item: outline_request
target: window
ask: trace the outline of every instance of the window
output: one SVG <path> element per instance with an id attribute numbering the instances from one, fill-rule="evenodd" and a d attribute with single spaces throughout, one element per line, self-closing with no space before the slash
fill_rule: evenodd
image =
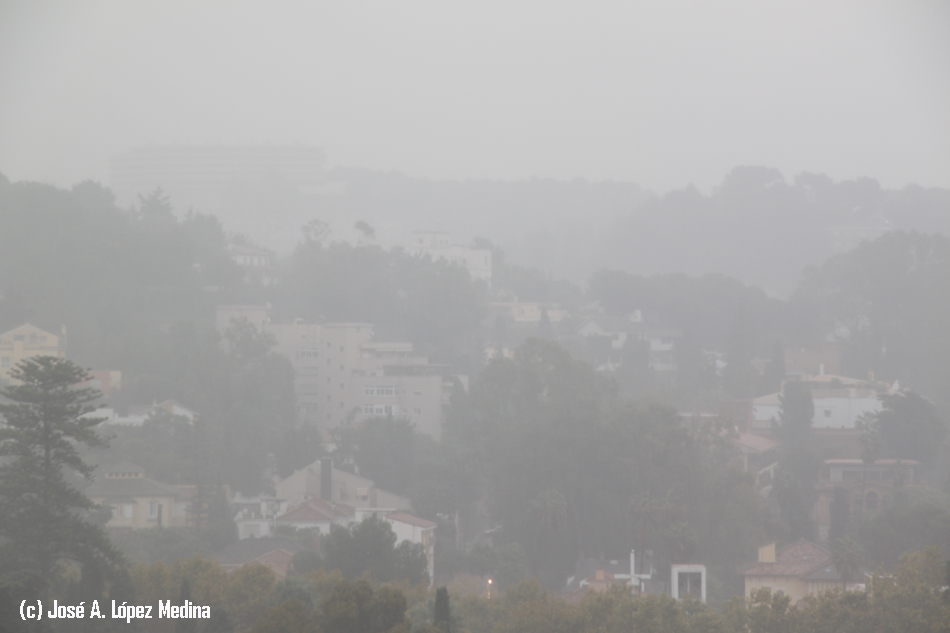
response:
<path id="1" fill-rule="evenodd" d="M 341 346 L 340 348 L 340 352 L 344 352 L 345 350 L 344 346 Z"/>
<path id="2" fill-rule="evenodd" d="M 161 504 L 154 502 L 149 502 L 149 518 L 154 519 L 158 517 L 161 508 Z"/>
<path id="3" fill-rule="evenodd" d="M 18 342 L 22 342 L 25 340 L 25 336 L 21 334 L 22 335 L 14 335 L 13 339 L 14 339 L 15 342 L 20 341 Z"/>
<path id="4" fill-rule="evenodd" d="M 119 518 L 121 515 L 122 506 L 112 506 L 112 518 Z"/>
<path id="5" fill-rule="evenodd" d="M 11 358 L 6 356 L 1 358 L 0 361 L 0 367 L 5 368 L 9 368 L 11 365 Z"/>
<path id="6" fill-rule="evenodd" d="M 422 396 L 422 392 L 418 390 L 414 390 L 416 391 L 413 391 L 413 395 L 417 397 L 421 397 Z"/>
<path id="7" fill-rule="evenodd" d="M 371 395 L 380 396 L 386 396 L 390 397 L 399 395 L 399 388 L 392 386 L 369 386 L 364 388 L 364 395 L 373 396 Z"/>
<path id="8" fill-rule="evenodd" d="M 329 377 L 327 377 L 327 381 L 328 383 L 332 382 L 332 377 L 327 376 Z"/>
<path id="9" fill-rule="evenodd" d="M 29 339 L 31 344 L 36 344 L 38 340 L 38 338 L 36 334 L 32 332 Z"/>
<path id="10" fill-rule="evenodd" d="M 832 411 L 829 409 L 825 409 L 824 411 L 824 415 L 826 418 L 830 418 L 832 414 Z"/>
<path id="11" fill-rule="evenodd" d="M 41 337 L 40 335 L 40 343 L 47 343 L 47 341 L 48 337 L 46 335 L 42 335 Z"/>
<path id="12" fill-rule="evenodd" d="M 416 407 L 414 408 L 413 409 L 413 414 L 417 415 L 421 415 L 422 410 L 420 407 Z"/>
<path id="13" fill-rule="evenodd" d="M 131 504 L 125 504 L 123 507 L 124 518 L 132 518 L 133 514 L 133 505 Z"/>
<path id="14" fill-rule="evenodd" d="M 878 501 L 878 494 L 874 491 L 867 491 L 865 498 L 865 509 L 869 512 L 876 512 L 879 506 Z"/>

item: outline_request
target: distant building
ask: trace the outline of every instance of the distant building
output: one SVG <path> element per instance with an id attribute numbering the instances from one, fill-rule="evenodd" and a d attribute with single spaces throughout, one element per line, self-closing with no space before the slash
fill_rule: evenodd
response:
<path id="1" fill-rule="evenodd" d="M 283 513 L 276 518 L 277 525 L 293 527 L 297 529 L 312 529 L 319 535 L 329 535 L 332 525 L 347 526 L 354 522 L 355 511 L 353 507 L 345 504 L 326 501 L 317 497 L 310 497 L 303 503 Z"/>
<path id="2" fill-rule="evenodd" d="M 436 523 L 407 513 L 385 508 L 359 508 L 355 514 L 356 523 L 371 518 L 376 518 L 386 521 L 393 530 L 397 539 L 397 545 L 405 541 L 421 545 L 427 560 L 427 571 L 431 587 L 434 582 L 434 551 Z"/>
<path id="3" fill-rule="evenodd" d="M 274 254 L 270 251 L 249 246 L 239 245 L 231 245 L 228 250 L 230 256 L 235 263 L 245 268 L 256 269 L 267 269 L 271 268 L 273 264 Z"/>
<path id="4" fill-rule="evenodd" d="M 238 539 L 268 537 L 274 535 L 276 526 L 276 517 L 286 510 L 286 502 L 270 495 L 260 495 L 252 497 L 245 497 L 239 493 L 235 493 L 232 497 L 230 505 L 238 531 Z"/>
<path id="5" fill-rule="evenodd" d="M 161 415 L 176 416 L 186 420 L 192 424 L 197 420 L 198 414 L 173 400 L 166 400 L 160 403 L 149 405 L 133 405 L 129 406 L 127 415 L 121 415 L 111 407 L 101 407 L 83 417 L 105 418 L 104 423 L 108 424 L 126 426 L 140 426 L 152 417 Z"/>
<path id="6" fill-rule="evenodd" d="M 811 516 L 818 528 L 819 541 L 828 542 L 831 520 L 831 508 L 835 488 L 841 487 L 847 499 L 849 515 L 853 517 L 872 516 L 880 513 L 894 502 L 895 490 L 923 487 L 917 480 L 917 474 L 920 464 L 913 460 L 881 459 L 868 463 L 860 459 L 826 459 L 825 470 L 816 486 L 818 494 Z"/>
<path id="7" fill-rule="evenodd" d="M 211 557 L 228 573 L 251 563 L 262 564 L 270 569 L 279 578 L 285 578 L 291 570 L 291 565 L 294 554 L 307 549 L 296 540 L 284 538 L 246 538 L 233 543 Z"/>
<path id="8" fill-rule="evenodd" d="M 815 412 L 812 424 L 813 429 L 855 429 L 857 421 L 864 415 L 878 412 L 882 408 L 878 391 L 862 381 L 840 377 L 823 376 L 830 379 L 813 383 L 812 394 Z M 771 429 L 773 420 L 778 420 L 781 408 L 780 393 L 776 393 L 752 399 L 752 412 L 751 429 Z M 838 378 L 837 382 L 831 378 Z"/>
<path id="9" fill-rule="evenodd" d="M 418 257 L 430 257 L 434 261 L 445 261 L 458 265 L 467 270 L 472 280 L 477 281 L 485 281 L 490 287 L 492 279 L 492 254 L 491 250 L 451 244 L 449 233 L 418 231 L 413 233 L 412 242 L 408 250 L 409 254 Z"/>
<path id="10" fill-rule="evenodd" d="M 111 161 L 110 185 L 122 203 L 136 201 L 136 196 L 161 188 L 184 207 L 192 206 L 203 212 L 217 212 L 232 191 L 251 185 L 276 181 L 300 188 L 312 187 L 324 182 L 324 152 L 319 148 L 301 145 L 156 145 L 132 148 L 114 157 Z"/>
<path id="11" fill-rule="evenodd" d="M 452 374 L 447 366 L 430 364 L 427 359 L 414 353 L 412 343 L 374 341 L 374 327 L 367 323 L 345 323 L 309 324 L 299 319 L 292 323 L 268 324 L 265 330 L 276 338 L 278 351 L 288 358 L 295 368 L 295 388 L 301 417 L 325 430 L 359 422 L 372 417 L 406 417 L 421 431 L 439 440 L 443 418 L 443 405 L 456 382 L 467 387 L 467 377 Z"/>
<path id="12" fill-rule="evenodd" d="M 128 462 L 122 462 L 113 466 L 101 469 L 101 474 L 84 492 L 94 503 L 111 508 L 112 516 L 104 527 L 119 529 L 139 529 L 155 527 L 184 527 L 193 524 L 191 508 L 194 492 L 194 486 L 173 486 L 145 477 L 144 469 Z"/>
<path id="13" fill-rule="evenodd" d="M 42 356 L 65 357 L 64 343 L 60 337 L 27 323 L 0 334 L 0 380 L 9 381 L 11 369 L 25 359 Z"/>
<path id="14" fill-rule="evenodd" d="M 827 590 L 842 586 L 842 578 L 834 567 L 832 553 L 813 543 L 801 539 L 777 551 L 774 542 L 759 549 L 758 561 L 743 572 L 745 583 L 745 595 L 747 599 L 751 598 L 753 593 L 760 589 L 767 589 L 773 593 L 780 592 L 790 597 L 793 606 L 806 596 L 818 594 Z M 859 583 L 853 581 L 848 583 L 848 589 L 853 590 L 861 587 Z"/>
<path id="15" fill-rule="evenodd" d="M 294 508 L 312 498 L 318 498 L 330 503 L 345 504 L 356 509 L 385 507 L 405 511 L 412 510 L 409 498 L 378 488 L 373 480 L 332 467 L 330 458 L 322 458 L 292 474 L 275 485 L 277 497 L 287 502 L 289 508 Z"/>

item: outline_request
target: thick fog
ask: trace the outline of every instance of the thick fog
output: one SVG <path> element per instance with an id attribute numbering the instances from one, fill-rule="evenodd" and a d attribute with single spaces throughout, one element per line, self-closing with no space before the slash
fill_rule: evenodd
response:
<path id="1" fill-rule="evenodd" d="M 482 2 L 459 5 L 428 2 L 134 2 L 64 2 L 7 0 L 0 5 L 0 163 L 7 176 L 68 184 L 87 178 L 108 180 L 108 158 L 129 147 L 153 143 L 309 143 L 324 147 L 330 164 L 400 171 L 411 176 L 444 179 L 522 179 L 530 177 L 630 181 L 659 193 L 691 184 L 708 191 L 735 165 L 769 165 L 791 175 L 810 170 L 839 179 L 873 176 L 889 187 L 950 185 L 950 9 L 945 2 L 666 2 L 660 3 Z"/>
<path id="2" fill-rule="evenodd" d="M 510 633 L 948 631 L 950 602 L 950 5 L 946 2 L 240 2 L 0 0 L 0 632 L 101 631 L 228 633 Z"/>

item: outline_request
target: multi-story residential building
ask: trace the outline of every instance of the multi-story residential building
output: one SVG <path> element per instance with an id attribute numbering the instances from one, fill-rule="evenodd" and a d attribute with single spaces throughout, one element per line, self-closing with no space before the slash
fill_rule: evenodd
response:
<path id="1" fill-rule="evenodd" d="M 379 342 L 374 340 L 373 325 L 364 323 L 308 324 L 299 319 L 292 323 L 266 325 L 266 331 L 275 337 L 278 351 L 291 360 L 296 372 L 295 385 L 300 416 L 325 430 L 375 417 L 393 416 L 409 418 L 419 430 L 438 439 L 441 433 L 442 411 L 445 394 L 457 380 L 466 385 L 465 377 L 453 376 L 447 366 L 430 364 L 426 358 L 416 355 L 411 344 L 406 342 Z"/>
<path id="2" fill-rule="evenodd" d="M 10 380 L 10 371 L 18 363 L 28 358 L 43 356 L 53 356 L 62 359 L 65 355 L 62 338 L 27 323 L 0 334 L 0 380 L 6 381 Z"/>

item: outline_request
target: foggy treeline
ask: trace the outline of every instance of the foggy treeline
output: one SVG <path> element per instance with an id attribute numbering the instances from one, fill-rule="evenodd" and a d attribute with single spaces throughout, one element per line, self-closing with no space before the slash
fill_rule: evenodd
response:
<path id="1" fill-rule="evenodd" d="M 424 590 L 356 582 L 367 572 L 375 582 L 403 579 L 452 585 L 456 630 L 584 630 L 582 614 L 639 613 L 639 609 L 670 608 L 668 630 L 702 630 L 701 621 L 743 632 L 758 617 L 790 630 L 812 630 L 819 611 L 790 611 L 780 592 L 743 603 L 743 575 L 761 545 L 820 539 L 814 511 L 825 460 L 846 456 L 808 439 L 814 409 L 807 376 L 796 383 L 786 367 L 785 350 L 833 347 L 841 352 L 837 372 L 880 394 L 882 408 L 862 421 L 869 448 L 858 460 L 873 466 L 879 457 L 915 462 L 920 486 L 900 485 L 872 512 L 832 502 L 831 537 L 854 547 L 835 550 L 839 585 L 877 568 L 903 574 L 866 616 L 883 618 L 885 599 L 901 605 L 907 590 L 943 583 L 941 562 L 950 548 L 950 501 L 946 446 L 950 356 L 950 191 L 915 187 L 889 192 L 870 179 L 836 183 L 821 175 L 801 174 L 790 183 L 775 169 L 737 166 L 708 196 L 689 188 L 657 197 L 633 185 L 577 181 L 433 182 L 355 170 L 329 175 L 346 185 L 306 211 L 362 219 L 372 230 L 393 217 L 471 234 L 471 245 L 492 252 L 492 285 L 472 279 L 463 267 L 366 240 L 355 244 L 312 229 L 266 271 L 241 267 L 230 254 L 234 246 L 266 247 L 199 209 L 183 209 L 164 191 L 143 192 L 135 204 L 121 207 L 109 189 L 88 180 L 69 189 L 0 178 L 0 332 L 28 323 L 63 337 L 66 357 L 82 367 L 122 370 L 122 387 L 107 402 L 114 409 L 172 400 L 200 414 L 194 421 L 160 413 L 137 427 L 110 427 L 110 447 L 78 446 L 84 459 L 100 468 L 129 461 L 161 483 L 194 486 L 206 499 L 193 529 L 155 528 L 114 532 L 95 582 L 48 575 L 44 591 L 91 598 L 117 582 L 142 600 L 177 598 L 184 584 L 229 615 L 215 630 L 424 630 L 431 622 L 431 598 Z M 294 364 L 275 350 L 275 340 L 244 319 L 216 325 L 215 308 L 222 305 L 268 305 L 273 323 L 372 323 L 379 341 L 409 341 L 417 354 L 468 378 L 447 392 L 440 440 L 418 432 L 409 418 L 391 414 L 332 429 L 304 420 L 296 407 Z M 223 573 L 205 559 L 237 541 L 227 495 L 273 495 L 274 483 L 324 458 L 410 500 L 415 515 L 435 524 L 435 579 L 425 577 L 425 560 L 374 523 L 333 531 L 315 551 L 311 532 L 288 530 L 281 535 L 302 544 L 285 579 L 267 571 Z M 623 561 L 634 549 L 661 593 L 670 593 L 672 564 L 700 561 L 708 570 L 708 602 L 732 612 L 635 601 L 619 590 L 571 607 L 550 597 L 583 572 L 586 561 Z M 778 447 L 752 470 L 730 439 L 741 431 L 728 407 L 777 393 L 781 409 L 767 432 Z M 670 341 L 672 373 L 660 371 L 646 339 L 581 334 L 586 324 L 611 320 Z M 337 600 L 374 608 L 386 624 L 350 629 L 334 619 Z M 519 322 L 504 305 L 536 304 L 540 318 Z M 30 542 L 3 562 L 29 568 Z M 946 624 L 946 606 L 937 598 L 933 622 Z M 856 608 L 826 595 L 823 609 Z M 91 513 L 88 520 L 103 525 L 110 517 Z"/>

